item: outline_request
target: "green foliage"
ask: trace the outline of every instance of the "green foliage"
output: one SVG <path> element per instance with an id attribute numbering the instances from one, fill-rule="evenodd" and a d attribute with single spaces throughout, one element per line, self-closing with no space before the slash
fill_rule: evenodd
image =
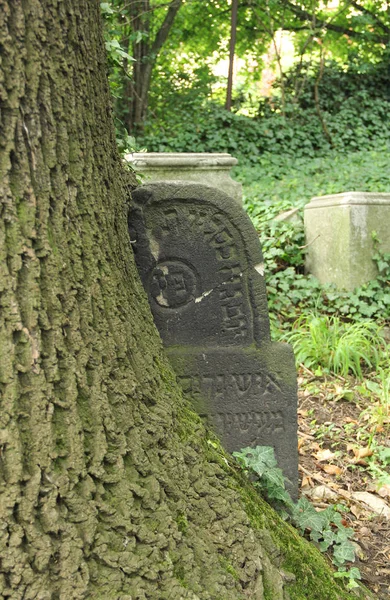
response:
<path id="1" fill-rule="evenodd" d="M 278 0 L 253 0 L 249 3 L 239 3 L 238 9 L 236 55 L 241 59 L 240 72 L 237 77 L 234 104 L 236 110 L 244 109 L 249 114 L 259 116 L 258 123 L 252 119 L 256 152 L 288 152 L 304 156 L 313 156 L 313 152 L 322 152 L 332 145 L 339 148 L 355 148 L 372 145 L 373 138 L 384 139 L 388 137 L 387 110 L 389 95 L 387 90 L 389 13 L 379 0 L 362 0 L 359 4 L 341 0 L 333 9 L 329 4 L 304 0 L 298 6 L 287 0 L 282 7 Z M 212 116 L 214 109 L 209 101 L 225 98 L 226 77 L 217 84 L 210 68 L 227 57 L 230 32 L 230 8 L 217 0 L 183 2 L 167 35 L 162 30 L 172 3 L 162 0 L 123 3 L 119 0 L 109 0 L 100 4 L 106 24 L 107 46 L 110 56 L 110 79 L 114 95 L 116 118 L 129 128 L 129 105 L 134 99 L 127 84 L 129 78 L 137 78 L 136 70 L 132 73 L 128 66 L 131 56 L 137 57 L 140 73 L 144 64 L 155 64 L 149 101 L 149 122 L 146 140 L 149 150 L 154 150 L 153 135 L 157 135 L 159 143 L 173 150 L 190 149 L 198 143 L 192 127 L 193 122 L 201 120 L 203 111 Z M 289 39 L 296 47 L 289 59 L 296 66 L 283 75 L 271 98 L 259 101 L 259 91 L 256 87 L 264 66 L 271 67 L 280 73 L 277 32 L 291 32 Z M 239 145 L 242 129 L 248 126 L 239 119 L 230 124 L 231 136 L 238 153 L 248 157 L 253 151 Z M 214 131 L 202 131 L 203 145 L 208 149 L 217 140 L 216 150 L 226 146 L 227 139 L 215 139 Z M 329 129 L 327 134 L 318 114 L 320 110 Z M 199 92 L 194 113 L 193 106 L 197 88 Z M 179 106 L 182 116 L 174 115 Z M 324 55 L 333 58 L 324 63 Z"/>
<path id="2" fill-rule="evenodd" d="M 378 145 L 375 150 L 367 150 L 341 153 L 334 150 L 323 156 L 317 156 L 313 159 L 292 157 L 288 154 L 264 154 L 258 157 L 256 165 L 242 164 L 236 171 L 236 178 L 243 182 L 245 206 L 258 229 L 263 221 L 268 221 L 284 210 L 295 207 L 302 208 L 314 196 L 339 193 L 345 191 L 358 191 L 387 192 L 390 188 L 390 145 Z"/>
<path id="3" fill-rule="evenodd" d="M 359 321 L 363 319 L 376 319 L 381 323 L 390 321 L 389 276 L 379 275 L 376 279 L 349 292 L 337 290 L 332 284 L 322 285 L 314 276 L 299 274 L 292 266 L 283 270 L 269 274 L 267 278 L 268 283 L 267 288 L 271 322 L 274 329 L 274 334 L 278 336 L 278 331 L 289 328 L 302 312 L 318 312 L 330 316 L 334 315 L 351 321 Z"/>
<path id="4" fill-rule="evenodd" d="M 257 477 L 255 482 L 255 486 L 261 489 L 266 494 L 267 498 L 271 503 L 275 501 L 280 501 L 286 506 L 292 508 L 294 504 L 289 494 L 285 488 L 285 482 L 282 470 L 278 467 L 273 448 L 266 446 L 258 446 L 255 448 L 245 448 L 238 452 L 234 452 L 233 454 L 245 468 L 250 469 Z"/>
<path id="5" fill-rule="evenodd" d="M 154 120 L 147 124 L 146 133 L 142 140 L 149 151 L 162 152 L 228 152 L 236 156 L 241 155 L 250 160 L 252 154 L 257 155 L 263 142 L 263 125 L 247 117 L 229 112 L 217 104 L 210 102 L 201 104 L 201 99 L 196 93 L 196 88 L 190 88 L 183 97 L 176 97 L 172 109 L 166 108 L 172 114 L 172 118 L 167 122 Z M 186 99 L 189 101 L 187 105 L 182 101 Z"/>
<path id="6" fill-rule="evenodd" d="M 388 89 L 388 63 L 378 65 L 362 72 L 354 64 L 346 71 L 335 63 L 328 63 L 318 86 L 318 67 L 314 69 L 309 65 L 295 67 L 283 80 L 283 97 L 277 86 L 274 90 L 274 95 L 261 101 L 255 118 L 227 111 L 220 105 L 210 100 L 212 83 L 216 83 L 208 64 L 189 66 L 189 58 L 185 55 L 175 70 L 168 65 L 156 69 L 160 75 L 156 83 L 156 91 L 151 95 L 152 117 L 146 125 L 146 132 L 141 142 L 151 151 L 190 152 L 229 152 L 252 164 L 262 164 L 261 157 L 266 156 L 265 163 L 282 163 L 292 159 L 305 159 L 327 154 L 334 148 L 341 152 L 385 146 L 390 141 L 390 127 L 388 117 L 390 106 L 390 95 Z M 315 89 L 320 98 L 315 101 Z"/>
<path id="7" fill-rule="evenodd" d="M 232 454 L 251 477 L 254 486 L 258 488 L 270 504 L 275 508 L 299 530 L 301 534 L 305 534 L 317 545 L 321 552 L 330 551 L 334 565 L 339 569 L 340 577 L 348 578 L 348 584 L 351 588 L 356 586 L 356 580 L 361 578 L 357 567 L 347 571 L 344 564 L 355 560 L 355 549 L 351 539 L 353 535 L 353 531 L 343 525 L 341 515 L 338 509 L 343 508 L 336 505 L 319 511 L 303 496 L 295 504 L 285 486 L 285 479 L 282 472 L 278 467 L 273 447 L 259 446 L 255 448 L 246 448 Z"/>
<path id="8" fill-rule="evenodd" d="M 329 372 L 346 376 L 352 373 L 357 377 L 362 378 L 362 367 L 371 368 L 377 368 L 385 350 L 385 343 L 381 333 L 381 329 L 375 321 L 368 321 L 349 323 L 342 322 L 338 317 L 330 317 L 326 315 L 306 315 L 301 315 L 295 323 L 291 332 L 285 334 L 282 339 L 292 344 L 298 364 L 304 364 L 307 368 L 314 369 L 320 367 Z"/>
<path id="9" fill-rule="evenodd" d="M 311 63 L 298 64 L 288 71 L 283 80 L 278 82 L 271 97 L 262 99 L 259 106 L 258 116 L 271 125 L 269 134 L 282 140 L 284 135 L 290 136 L 293 131 L 294 136 L 289 145 L 295 156 L 306 155 L 313 156 L 333 148 L 344 151 L 373 147 L 373 140 L 377 144 L 385 144 L 390 140 L 388 117 L 390 95 L 388 83 L 389 74 L 388 61 L 375 65 L 350 64 L 346 70 L 334 62 L 326 62 L 322 73 L 319 65 L 313 67 Z M 283 83 L 283 97 L 280 92 L 280 88 Z M 282 133 L 286 123 L 290 126 Z M 301 150 L 296 143 L 303 144 Z"/>
<path id="10" fill-rule="evenodd" d="M 348 570 L 344 567 L 340 567 L 336 573 L 334 573 L 334 578 L 342 578 L 348 580 L 348 588 L 353 589 L 359 586 L 357 580 L 361 580 L 361 575 L 358 568 L 354 567 Z"/>
<path id="11" fill-rule="evenodd" d="M 373 451 L 373 455 L 367 458 L 368 466 L 367 468 L 376 482 L 378 486 L 385 485 L 390 485 L 390 448 L 382 445 L 377 445 L 374 443 L 370 446 Z M 389 415 L 390 405 L 387 405 L 387 418 Z"/>

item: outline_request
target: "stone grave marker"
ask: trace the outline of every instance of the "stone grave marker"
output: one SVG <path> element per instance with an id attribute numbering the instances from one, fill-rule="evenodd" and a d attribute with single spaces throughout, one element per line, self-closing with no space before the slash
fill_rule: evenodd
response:
<path id="1" fill-rule="evenodd" d="M 385 253 L 390 252 L 390 194 L 371 192 L 357 192 L 353 191 L 313 198 L 305 207 L 304 212 L 305 234 L 307 242 L 306 271 L 313 274 L 322 283 L 333 283 L 340 289 L 351 290 L 376 278 L 379 270 L 373 258 L 378 249 Z M 380 248 L 375 245 L 373 238 L 374 231 Z"/>
<path id="2" fill-rule="evenodd" d="M 172 153 L 168 152 L 154 153 L 141 153 L 128 154 L 124 157 L 137 172 L 141 174 L 145 182 L 170 181 L 178 181 L 195 182 L 217 188 L 225 192 L 236 200 L 242 205 L 242 185 L 231 178 L 231 169 L 238 163 L 237 159 L 227 153 Z"/>
<path id="3" fill-rule="evenodd" d="M 196 410 L 213 427 L 228 451 L 232 452 L 248 446 L 267 445 L 273 446 L 280 466 L 291 483 L 290 491 L 297 496 L 297 409 L 296 374 L 292 350 L 288 345 L 271 342 L 261 249 L 256 232 L 247 215 L 234 199 L 216 189 L 198 184 L 178 182 L 160 182 L 143 185 L 135 190 L 129 218 L 129 227 L 139 273 L 148 296 L 156 324 L 183 390 L 191 399 Z"/>

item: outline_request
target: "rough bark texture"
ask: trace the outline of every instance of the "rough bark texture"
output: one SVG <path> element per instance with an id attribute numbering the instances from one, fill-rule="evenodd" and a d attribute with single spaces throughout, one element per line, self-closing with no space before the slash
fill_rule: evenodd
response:
<path id="1" fill-rule="evenodd" d="M 0 494 L 0 597 L 14 600 L 81 599 L 258 599 L 315 598 L 327 600 L 349 597 L 334 582 L 323 560 L 278 518 L 243 482 L 215 444 L 208 444 L 203 426 L 181 398 L 161 348 L 132 259 L 126 221 L 126 200 L 131 182 L 118 157 L 114 139 L 97 0 L 0 0 L 1 71 L 0 76 L 0 396 Z"/>

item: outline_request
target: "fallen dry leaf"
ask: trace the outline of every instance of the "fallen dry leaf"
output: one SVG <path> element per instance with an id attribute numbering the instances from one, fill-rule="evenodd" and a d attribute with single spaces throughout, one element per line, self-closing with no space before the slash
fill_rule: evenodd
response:
<path id="1" fill-rule="evenodd" d="M 301 488 L 305 488 L 312 487 L 313 485 L 312 479 L 308 476 L 304 476 L 302 479 Z"/>
<path id="2" fill-rule="evenodd" d="M 307 492 L 306 491 L 306 496 L 310 497 L 313 501 L 326 500 L 336 500 L 338 494 L 325 485 L 320 485 L 314 487 Z"/>
<path id="3" fill-rule="evenodd" d="M 369 447 L 364 447 L 366 448 L 357 448 L 353 449 L 353 453 L 354 453 L 356 459 L 362 459 L 367 457 L 372 456 L 373 452 Z"/>
<path id="4" fill-rule="evenodd" d="M 364 510 L 360 507 L 358 505 L 352 504 L 350 507 L 350 511 L 357 519 L 361 519 L 360 518 L 364 512 Z"/>
<path id="5" fill-rule="evenodd" d="M 383 499 L 379 498 L 379 497 L 367 492 L 352 492 L 352 498 L 361 502 L 365 505 L 369 507 L 372 511 L 381 516 L 385 517 L 386 519 L 390 519 L 390 507 L 385 503 Z"/>
<path id="6" fill-rule="evenodd" d="M 328 461 L 334 458 L 335 457 L 335 453 L 328 449 L 323 449 L 313 453 L 313 457 L 320 462 L 324 461 Z"/>
<path id="7" fill-rule="evenodd" d="M 331 464 L 327 464 L 322 466 L 323 472 L 324 470 L 327 474 L 334 475 L 339 475 L 342 473 L 342 469 L 336 465 Z"/>
<path id="8" fill-rule="evenodd" d="M 381 433 L 385 430 L 384 429 L 383 425 L 378 425 L 380 424 L 376 425 L 375 426 L 373 429 L 375 433 Z"/>
<path id="9" fill-rule="evenodd" d="M 350 461 L 351 464 L 358 465 L 366 467 L 368 464 L 368 462 L 364 459 L 354 459 Z"/>
<path id="10" fill-rule="evenodd" d="M 377 493 L 380 497 L 384 498 L 389 497 L 390 499 L 390 484 L 384 484 L 386 485 L 382 485 L 377 491 Z"/>

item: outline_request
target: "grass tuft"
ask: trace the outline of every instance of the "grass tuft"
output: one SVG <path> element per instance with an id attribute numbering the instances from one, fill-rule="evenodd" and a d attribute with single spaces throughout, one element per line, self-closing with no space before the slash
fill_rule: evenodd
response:
<path id="1" fill-rule="evenodd" d="M 373 321 L 367 321 L 351 323 L 346 323 L 337 317 L 333 317 L 326 315 L 305 315 L 300 316 L 294 323 L 292 332 L 286 333 L 282 338 L 293 346 L 297 363 L 305 365 L 309 369 L 321 368 L 338 375 L 345 376 L 352 374 L 359 378 L 363 377 L 362 368 L 378 368 L 385 353 L 385 343 L 381 331 L 381 326 Z"/>

